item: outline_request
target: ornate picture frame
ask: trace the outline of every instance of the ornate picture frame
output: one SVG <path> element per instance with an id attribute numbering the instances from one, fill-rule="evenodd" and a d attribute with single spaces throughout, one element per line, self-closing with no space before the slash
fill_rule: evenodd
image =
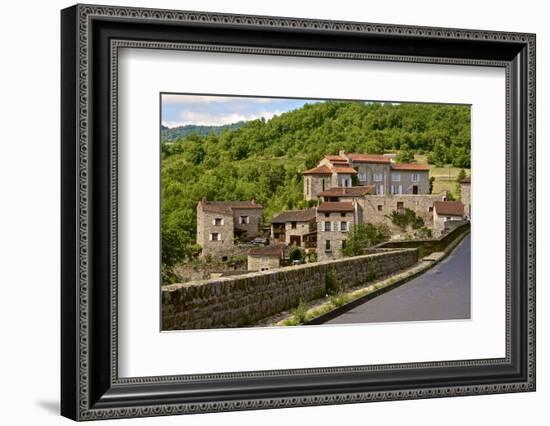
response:
<path id="1" fill-rule="evenodd" d="M 256 409 L 530 391 L 535 391 L 535 34 L 345 22 L 87 5 L 76 5 L 61 12 L 62 86 L 61 154 L 62 164 L 62 195 L 61 370 L 61 414 L 75 420 L 85 420 Z M 121 378 L 118 373 L 117 271 L 118 247 L 117 125 L 118 49 L 122 47 L 206 51 L 233 53 L 439 64 L 491 66 L 506 69 L 506 356 L 502 358 L 413 363 L 341 366 L 300 369 Z"/>

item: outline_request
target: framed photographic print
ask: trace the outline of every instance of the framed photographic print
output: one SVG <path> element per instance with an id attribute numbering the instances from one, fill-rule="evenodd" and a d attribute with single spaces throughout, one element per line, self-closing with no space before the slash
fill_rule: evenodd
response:
<path id="1" fill-rule="evenodd" d="M 61 11 L 62 42 L 62 415 L 77 420 L 132 417 L 528 391 L 535 391 L 535 36 L 531 34 L 84 5 L 77 5 Z"/>

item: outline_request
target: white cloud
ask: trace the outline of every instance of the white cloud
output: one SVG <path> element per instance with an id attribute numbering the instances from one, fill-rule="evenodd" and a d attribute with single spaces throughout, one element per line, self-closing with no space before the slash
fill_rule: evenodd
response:
<path id="1" fill-rule="evenodd" d="M 180 114 L 181 121 L 163 121 L 162 125 L 169 127 L 174 127 L 188 125 L 195 125 L 216 126 L 235 123 L 241 121 L 248 121 L 258 119 L 263 117 L 265 120 L 269 120 L 275 116 L 281 114 L 281 111 L 277 110 L 278 111 L 262 111 L 247 113 L 212 114 L 207 112 L 201 112 L 185 111 Z"/>
<path id="2" fill-rule="evenodd" d="M 220 103 L 241 102 L 245 101 L 248 103 L 263 104 L 267 103 L 282 102 L 284 99 L 253 97 L 218 96 L 202 95 L 190 95 L 168 94 L 162 94 L 162 101 L 164 105 L 191 104 L 211 104 Z"/>

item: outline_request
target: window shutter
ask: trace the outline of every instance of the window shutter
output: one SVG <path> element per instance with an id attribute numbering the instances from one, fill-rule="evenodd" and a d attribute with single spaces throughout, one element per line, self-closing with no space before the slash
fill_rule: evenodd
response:
<path id="1" fill-rule="evenodd" d="M 212 233 L 210 233 L 209 236 L 209 240 L 212 241 Z"/>
<path id="2" fill-rule="evenodd" d="M 224 220 L 222 217 L 221 222 L 222 227 L 224 224 Z"/>

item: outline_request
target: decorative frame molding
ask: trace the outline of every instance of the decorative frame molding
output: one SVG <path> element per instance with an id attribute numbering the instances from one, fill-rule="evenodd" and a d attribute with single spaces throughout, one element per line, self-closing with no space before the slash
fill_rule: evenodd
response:
<path id="1" fill-rule="evenodd" d="M 76 420 L 83 420 L 314 405 L 527 391 L 535 390 L 535 36 L 531 34 L 256 16 L 81 5 L 62 10 L 62 407 L 62 414 Z M 117 88 L 118 50 L 122 47 L 211 51 L 245 54 L 290 55 L 363 60 L 493 66 L 506 68 L 506 233 L 506 358 L 498 359 L 327 368 L 120 379 L 117 367 Z M 223 43 L 215 42 L 203 30 L 215 28 L 232 36 Z M 299 37 L 313 33 L 333 43 L 325 48 Z M 224 385 L 236 379 L 244 382 L 241 390 L 231 393 L 224 390 Z M 410 375 L 422 374 L 429 385 L 411 387 Z M 264 36 L 263 45 L 253 45 L 249 38 L 250 33 Z M 412 46 L 417 55 L 405 54 L 403 48 Z M 470 384 L 457 386 L 458 378 Z M 159 40 L 143 39 L 144 33 Z M 344 383 L 337 387 L 333 382 L 335 378 Z M 180 35 L 174 35 L 173 28 L 181 29 Z M 302 386 L 297 386 L 296 376 L 301 378 Z M 367 46 L 357 50 L 358 41 Z"/>

